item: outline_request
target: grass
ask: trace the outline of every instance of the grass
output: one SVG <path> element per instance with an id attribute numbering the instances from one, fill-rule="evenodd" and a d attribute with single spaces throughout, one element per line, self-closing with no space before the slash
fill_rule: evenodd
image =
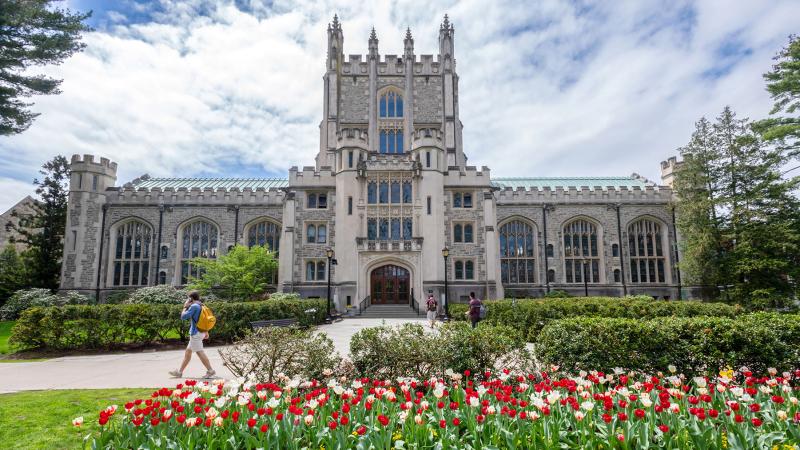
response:
<path id="1" fill-rule="evenodd" d="M 70 390 L 31 391 L 0 395 L 0 442 L 4 449 L 83 449 L 84 437 L 99 431 L 97 421 L 99 410 L 115 403 L 121 410 L 125 403 L 137 398 L 148 398 L 154 389 L 127 389 Z M 85 422 L 81 428 L 74 427 L 70 422 L 75 418 L 83 415 Z"/>
<path id="2" fill-rule="evenodd" d="M 11 332 L 12 328 L 16 321 L 0 321 L 0 354 L 5 354 L 10 352 L 8 342 Z"/>

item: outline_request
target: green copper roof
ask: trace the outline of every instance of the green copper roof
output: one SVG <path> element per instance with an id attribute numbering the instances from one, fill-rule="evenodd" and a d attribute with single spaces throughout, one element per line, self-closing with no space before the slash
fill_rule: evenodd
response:
<path id="1" fill-rule="evenodd" d="M 210 188 L 215 190 L 220 189 L 237 189 L 242 190 L 247 188 L 255 190 L 260 189 L 280 188 L 288 186 L 288 180 L 284 178 L 157 178 L 144 177 L 134 180 L 131 184 L 133 188 L 159 189 L 178 189 L 182 188 L 189 189 L 196 188 L 203 189 Z"/>
<path id="2" fill-rule="evenodd" d="M 641 178 L 631 176 L 629 177 L 520 177 L 492 178 L 492 185 L 499 188 L 511 188 L 540 189 L 548 187 L 554 191 L 557 187 L 566 188 L 573 187 L 577 188 L 586 187 L 593 188 L 599 186 L 604 188 L 609 187 L 619 188 L 624 187 L 630 188 L 637 187 L 643 188 L 653 184 L 647 182 Z"/>

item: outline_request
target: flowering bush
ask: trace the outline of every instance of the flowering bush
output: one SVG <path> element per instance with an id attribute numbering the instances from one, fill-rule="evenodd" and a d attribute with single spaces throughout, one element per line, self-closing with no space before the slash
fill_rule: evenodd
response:
<path id="1" fill-rule="evenodd" d="M 583 372 L 569 376 L 552 373 L 515 373 L 507 370 L 476 375 L 449 372 L 445 379 L 400 378 L 391 380 L 329 378 L 321 381 L 282 380 L 280 384 L 263 384 L 248 380 L 201 382 L 190 381 L 153 392 L 150 398 L 134 399 L 124 405 L 112 405 L 101 411 L 96 419 L 103 428 L 93 441 L 93 448 L 278 448 L 282 449 L 387 448 L 601 448 L 612 449 L 655 448 L 684 449 L 743 448 L 788 448 L 800 444 L 800 409 L 797 394 L 800 371 L 779 374 L 773 369 L 765 376 L 756 376 L 744 367 L 736 373 L 727 370 L 713 377 L 689 378 L 671 373 L 661 374 Z M 73 424 L 80 427 L 84 418 L 76 418 Z"/>
<path id="2" fill-rule="evenodd" d="M 524 350 L 525 344 L 517 331 L 509 327 L 485 325 L 473 330 L 469 325 L 463 322 L 451 322 L 440 326 L 437 333 L 426 332 L 423 325 L 416 323 L 407 323 L 396 326 L 383 326 L 366 328 L 358 332 L 351 338 L 350 347 L 352 362 L 359 374 L 373 377 L 392 378 L 403 376 L 411 376 L 422 378 L 433 376 L 442 376 L 447 367 L 458 371 L 487 367 L 494 367 L 496 363 L 511 352 Z"/>
<path id="3" fill-rule="evenodd" d="M 800 366 L 800 316 L 792 314 L 755 313 L 742 315 L 735 318 L 704 317 L 678 318 L 667 317 L 649 320 L 602 318 L 577 318 L 550 322 L 541 332 L 536 343 L 537 355 L 545 362 L 576 370 L 589 369 L 608 370 L 615 367 L 651 372 L 666 369 L 668 365 L 676 365 L 679 371 L 689 374 L 715 373 L 722 366 L 747 366 L 760 372 L 774 366 L 782 370 Z"/>
<path id="4" fill-rule="evenodd" d="M 224 364 L 234 375 L 241 376 L 252 374 L 257 380 L 274 381 L 279 374 L 291 377 L 300 376 L 311 378 L 321 378 L 325 370 L 332 367 L 340 367 L 341 359 L 335 350 L 332 340 L 324 333 L 317 333 L 311 329 L 306 329 L 295 327 L 266 327 L 254 330 L 232 346 L 218 350 Z"/>
<path id="5" fill-rule="evenodd" d="M 69 291 L 61 295 L 53 294 L 49 289 L 36 288 L 17 290 L 0 309 L 0 320 L 14 320 L 18 318 L 23 311 L 33 307 L 46 307 L 93 303 L 93 299 L 86 296 L 75 291 Z"/>
<path id="6" fill-rule="evenodd" d="M 593 297 L 541 299 L 505 300 L 485 301 L 488 312 L 485 323 L 511 326 L 521 331 L 529 341 L 535 341 L 545 325 L 554 320 L 565 319 L 573 317 L 595 317 L 645 319 L 652 319 L 662 317 L 692 317 L 701 316 L 734 317 L 744 312 L 740 307 L 721 303 L 711 303 L 695 301 L 658 301 L 651 298 L 630 296 L 622 298 L 600 297 Z M 464 313 L 468 307 L 464 304 L 451 304 L 450 315 L 454 320 L 466 320 Z"/>

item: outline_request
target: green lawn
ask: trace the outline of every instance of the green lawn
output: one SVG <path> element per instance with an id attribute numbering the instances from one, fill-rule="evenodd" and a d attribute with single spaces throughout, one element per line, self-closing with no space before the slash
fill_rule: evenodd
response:
<path id="1" fill-rule="evenodd" d="M 103 389 L 101 390 L 68 390 L 34 391 L 0 395 L 0 447 L 7 449 L 82 449 L 84 436 L 99 430 L 97 422 L 99 410 L 115 403 L 121 410 L 125 403 L 136 398 L 148 398 L 154 389 Z M 85 422 L 79 430 L 71 424 L 72 420 L 83 415 Z"/>
<path id="2" fill-rule="evenodd" d="M 9 353 L 8 340 L 11 333 L 11 329 L 16 321 L 0 321 L 0 354 L 4 354 Z"/>

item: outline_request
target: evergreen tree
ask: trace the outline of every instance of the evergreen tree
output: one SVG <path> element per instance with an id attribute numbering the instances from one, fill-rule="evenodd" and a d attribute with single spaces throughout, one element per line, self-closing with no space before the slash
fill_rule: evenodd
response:
<path id="1" fill-rule="evenodd" d="M 755 124 L 755 128 L 765 140 L 776 143 L 779 149 L 786 151 L 790 157 L 800 155 L 800 39 L 797 35 L 789 37 L 789 44 L 776 55 L 773 70 L 763 75 L 767 83 L 767 90 L 775 102 L 770 114 L 774 115 L 781 112 L 789 115 L 782 117 L 773 117 L 759 121 Z"/>
<path id="2" fill-rule="evenodd" d="M 718 216 L 716 211 L 720 189 L 718 182 L 720 170 L 718 166 L 720 159 L 712 142 L 712 126 L 704 117 L 695 123 L 695 129 L 687 146 L 679 149 L 684 161 L 674 181 L 674 188 L 678 198 L 676 205 L 676 224 L 680 230 L 682 238 L 681 242 L 682 250 L 681 270 L 685 273 L 687 283 L 706 287 L 713 291 L 719 279 L 720 233 Z"/>
<path id="3" fill-rule="evenodd" d="M 14 246 L 10 245 L 0 252 L 0 306 L 2 306 L 15 291 L 25 288 L 27 283 L 27 279 L 22 258 L 18 254 Z"/>
<path id="4" fill-rule="evenodd" d="M 710 290 L 722 289 L 721 296 L 755 308 L 784 306 L 796 293 L 798 252 L 800 245 L 800 203 L 795 195 L 800 178 L 782 178 L 781 169 L 787 161 L 787 152 L 782 148 L 765 144 L 746 119 L 738 119 L 732 110 L 726 107 L 712 126 L 703 118 L 697 124 L 689 144 L 681 150 L 684 160 L 675 180 L 677 223 L 683 238 L 681 267 L 689 283 L 702 285 Z"/>
<path id="5" fill-rule="evenodd" d="M 16 240 L 27 244 L 27 249 L 24 253 L 28 268 L 32 287 L 56 289 L 59 283 L 68 198 L 68 185 L 70 174 L 69 164 L 65 156 L 57 156 L 45 163 L 40 173 L 45 177 L 41 180 L 33 180 L 37 187 L 36 192 L 39 198 L 32 205 L 34 212 L 28 216 L 12 214 L 20 219 L 17 225 L 9 224 L 21 237 Z"/>
<path id="6" fill-rule="evenodd" d="M 28 109 L 33 104 L 22 100 L 35 95 L 58 94 L 61 81 L 44 75 L 31 73 L 31 67 L 52 64 L 59 64 L 74 53 L 83 49 L 85 45 L 80 40 L 80 34 L 90 29 L 82 23 L 91 13 L 81 14 L 53 6 L 54 0 L 0 0 L 0 135 L 11 135 L 25 131 L 37 115 Z"/>

